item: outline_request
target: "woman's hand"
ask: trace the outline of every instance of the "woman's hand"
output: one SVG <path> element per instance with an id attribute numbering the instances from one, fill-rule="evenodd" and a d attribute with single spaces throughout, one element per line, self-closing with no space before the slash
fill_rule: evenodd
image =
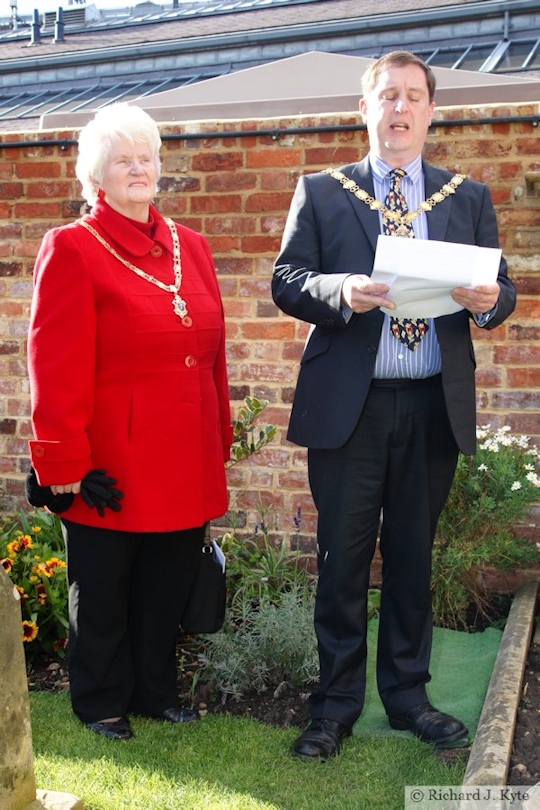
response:
<path id="1" fill-rule="evenodd" d="M 51 491 L 54 495 L 61 494 L 71 493 L 75 494 L 79 494 L 81 490 L 81 480 L 69 484 L 61 485 L 51 485 L 50 487 Z"/>

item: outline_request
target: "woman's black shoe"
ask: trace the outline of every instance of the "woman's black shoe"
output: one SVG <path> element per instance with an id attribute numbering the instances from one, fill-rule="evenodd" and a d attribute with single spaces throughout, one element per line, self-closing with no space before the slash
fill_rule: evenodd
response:
<path id="1" fill-rule="evenodd" d="M 134 736 L 131 727 L 127 718 L 123 717 L 115 721 L 105 721 L 86 723 L 86 727 L 95 733 L 106 737 L 110 739 L 124 741 L 131 739 Z"/>
<path id="2" fill-rule="evenodd" d="M 177 723 L 188 724 L 196 722 L 199 718 L 198 714 L 195 710 L 184 708 L 169 708 L 164 710 L 159 714 L 158 718 L 173 723 Z"/>

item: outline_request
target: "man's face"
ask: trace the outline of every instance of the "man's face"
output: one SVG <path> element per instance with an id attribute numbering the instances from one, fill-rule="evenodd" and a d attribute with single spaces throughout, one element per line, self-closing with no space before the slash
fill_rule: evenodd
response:
<path id="1" fill-rule="evenodd" d="M 430 102 L 426 77 L 422 68 L 416 65 L 396 66 L 391 65 L 379 75 L 376 86 L 360 102 L 360 111 L 368 130 L 370 147 L 376 154 L 395 168 L 399 167 L 412 160 L 421 154 L 435 106 L 435 102 Z"/>

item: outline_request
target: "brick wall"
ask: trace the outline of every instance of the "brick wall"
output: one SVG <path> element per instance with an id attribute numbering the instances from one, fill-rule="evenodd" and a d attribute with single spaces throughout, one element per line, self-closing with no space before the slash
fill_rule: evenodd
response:
<path id="1" fill-rule="evenodd" d="M 365 131 L 331 131 L 333 126 L 359 123 L 352 114 L 267 120 L 162 126 L 165 137 L 186 133 L 191 137 L 166 140 L 162 150 L 163 174 L 158 204 L 162 212 L 205 234 L 214 252 L 227 318 L 229 375 L 233 411 L 248 393 L 271 401 L 264 419 L 279 426 L 278 437 L 258 455 L 228 470 L 235 521 L 250 528 L 261 520 L 260 508 L 267 509 L 266 524 L 273 530 L 294 536 L 294 517 L 301 508 L 299 546 L 313 552 L 314 511 L 307 488 L 305 450 L 286 443 L 285 432 L 307 326 L 279 313 L 270 298 L 270 278 L 291 196 L 299 174 L 355 161 L 368 150 Z M 533 435 L 540 445 L 539 395 L 540 369 L 540 227 L 540 139 L 532 118 L 537 112 L 536 105 L 438 110 L 438 118 L 455 124 L 433 128 L 424 155 L 431 162 L 489 184 L 498 214 L 502 246 L 519 293 L 517 312 L 501 327 L 489 332 L 473 329 L 478 363 L 477 381 L 478 422 L 510 425 L 513 431 Z M 24 145 L 24 141 L 75 139 L 75 132 L 31 133 L 3 135 L 0 144 L 0 461 L 1 506 L 7 510 L 20 503 L 27 460 L 27 440 L 31 434 L 25 348 L 33 262 L 43 234 L 49 228 L 79 216 L 81 200 L 74 174 L 76 146 L 63 144 Z M 231 137 L 217 136 L 223 132 L 238 133 Z"/>

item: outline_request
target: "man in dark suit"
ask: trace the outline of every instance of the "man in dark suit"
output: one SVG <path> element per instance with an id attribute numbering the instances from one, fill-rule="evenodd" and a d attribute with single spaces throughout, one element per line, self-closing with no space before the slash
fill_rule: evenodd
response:
<path id="1" fill-rule="evenodd" d="M 308 448 L 309 482 L 318 514 L 318 553 L 319 581 L 314 615 L 320 662 L 320 684 L 310 698 L 311 723 L 293 745 L 293 754 L 305 760 L 324 760 L 336 754 L 363 709 L 366 665 L 367 597 L 370 565 L 379 531 L 383 575 L 377 660 L 378 689 L 392 728 L 407 730 L 440 749 L 468 744 L 468 731 L 459 720 L 432 707 L 427 696 L 432 629 L 430 578 L 432 545 L 437 521 L 451 486 L 459 451 L 474 455 L 476 443 L 475 364 L 469 320 L 488 330 L 501 324 L 515 308 L 515 291 L 502 258 L 496 283 L 472 288 L 455 288 L 450 295 L 461 310 L 419 322 L 393 324 L 387 311 L 395 308 L 387 285 L 370 280 L 379 233 L 498 248 L 498 233 L 494 209 L 487 186 L 426 164 L 421 156 L 434 108 L 435 79 L 429 67 L 412 53 L 401 51 L 382 56 L 365 72 L 360 110 L 368 130 L 370 152 L 362 162 L 300 178 L 293 200 L 272 282 L 273 299 L 284 312 L 313 324 L 302 359 L 288 433 L 290 441 Z M 400 332 L 413 337 L 407 346 L 400 340 Z"/>

